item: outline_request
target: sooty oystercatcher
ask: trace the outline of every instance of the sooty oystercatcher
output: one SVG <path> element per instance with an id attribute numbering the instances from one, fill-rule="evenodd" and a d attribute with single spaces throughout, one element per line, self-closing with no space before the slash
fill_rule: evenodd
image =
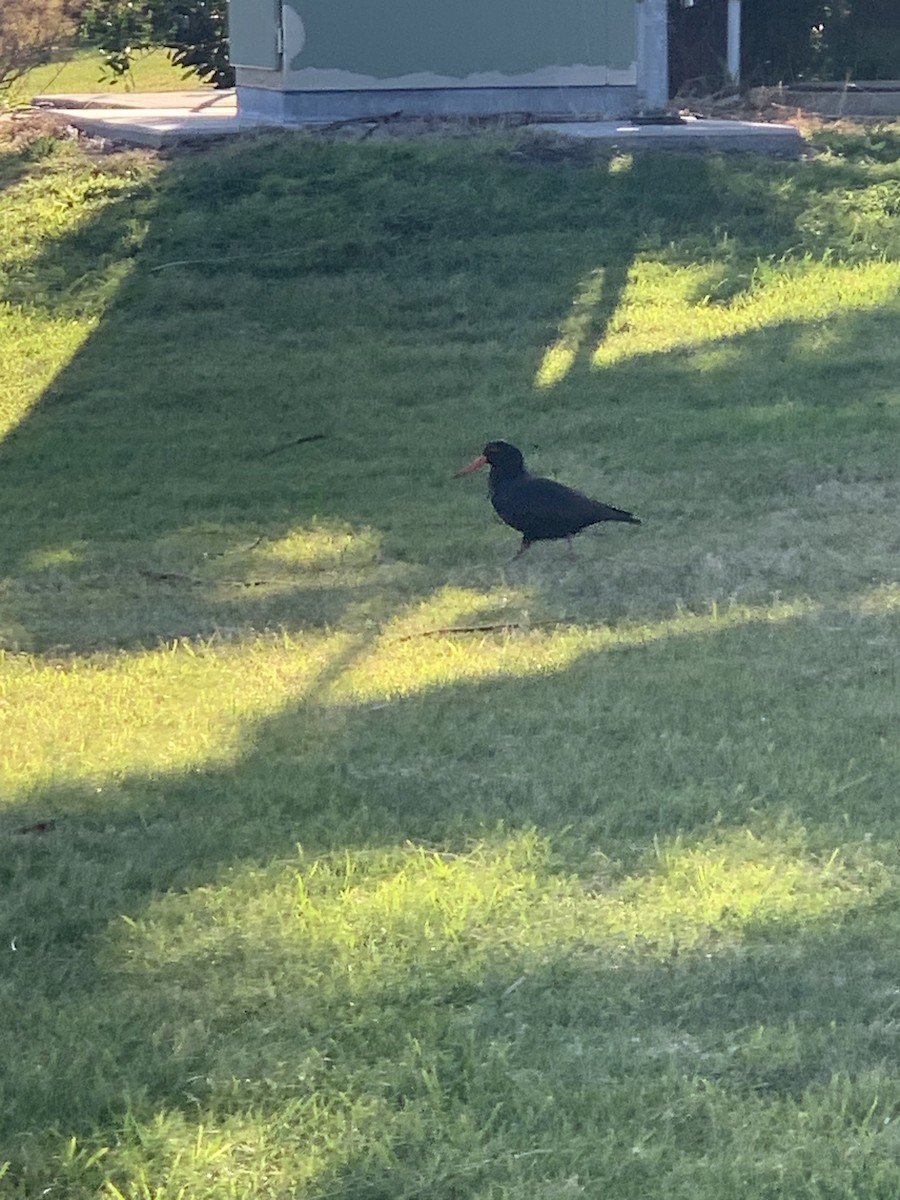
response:
<path id="1" fill-rule="evenodd" d="M 526 552 L 534 541 L 564 538 L 571 543 L 572 536 L 584 528 L 603 521 L 617 521 L 635 524 L 642 524 L 632 513 L 595 501 L 579 491 L 552 480 L 534 476 L 526 470 L 523 456 L 517 447 L 498 439 L 487 444 L 481 454 L 454 476 L 459 477 L 475 471 L 485 465 L 490 465 L 488 492 L 494 509 L 505 523 L 522 533 L 523 539 L 515 558 Z"/>

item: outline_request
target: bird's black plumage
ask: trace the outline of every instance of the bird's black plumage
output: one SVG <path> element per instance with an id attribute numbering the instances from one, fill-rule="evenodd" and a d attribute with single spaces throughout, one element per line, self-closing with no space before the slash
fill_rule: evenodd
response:
<path id="1" fill-rule="evenodd" d="M 581 492 L 552 480 L 532 475 L 526 470 L 522 454 L 515 446 L 500 440 L 490 442 L 478 457 L 457 475 L 467 474 L 484 465 L 490 465 L 488 492 L 494 509 L 504 522 L 523 534 L 523 540 L 518 554 L 524 553 L 534 541 L 569 538 L 584 528 L 603 521 L 614 521 L 642 524 L 632 513 L 594 500 Z"/>

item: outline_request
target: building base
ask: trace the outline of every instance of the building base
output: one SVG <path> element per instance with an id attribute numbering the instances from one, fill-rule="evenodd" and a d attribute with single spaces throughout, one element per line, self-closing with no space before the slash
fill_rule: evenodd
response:
<path id="1" fill-rule="evenodd" d="M 401 115 L 408 116 L 477 117 L 519 113 L 542 117 L 564 117 L 621 119 L 640 111 L 637 87 L 624 85 L 548 87 L 454 88 L 283 91 L 278 89 L 242 85 L 239 77 L 237 86 L 238 112 L 241 119 L 283 125 L 296 125 Z"/>

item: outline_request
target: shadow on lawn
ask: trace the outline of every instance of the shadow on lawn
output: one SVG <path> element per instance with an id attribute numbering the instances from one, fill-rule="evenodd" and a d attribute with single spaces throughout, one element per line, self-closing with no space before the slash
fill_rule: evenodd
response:
<path id="1" fill-rule="evenodd" d="M 805 1141 L 821 1120 L 822 1153 L 834 1152 L 838 1164 L 820 1164 L 832 1187 L 841 1173 L 867 1170 L 849 1148 L 873 1123 L 888 1124 L 900 1102 L 900 1083 L 885 1066 L 892 1056 L 898 961 L 889 919 L 863 909 L 841 923 L 810 921 L 801 929 L 760 925 L 747 941 L 680 955 L 619 955 L 614 947 L 580 942 L 529 953 L 500 948 L 493 961 L 464 973 L 455 962 L 390 974 L 372 996 L 356 990 L 318 997 L 300 977 L 272 983 L 274 940 L 248 947 L 238 928 L 192 958 L 146 968 L 139 988 L 127 967 L 75 993 L 71 1009 L 29 998 L 36 1016 L 54 1017 L 39 1043 L 26 1042 L 18 1059 L 20 1109 L 77 1136 L 83 1157 L 103 1144 L 115 1147 L 112 1159 L 85 1168 L 77 1183 L 98 1187 L 110 1167 L 121 1183 L 124 1162 L 147 1162 L 150 1180 L 189 1179 L 193 1146 L 202 1180 L 204 1136 L 226 1144 L 216 1155 L 215 1171 L 247 1170 L 246 1147 L 260 1146 L 268 1163 L 306 1157 L 296 1144 L 320 1143 L 311 1195 L 395 1197 L 401 1184 L 443 1199 L 460 1195 L 460 1179 L 496 1184 L 518 1175 L 517 1157 L 541 1154 L 534 1181 L 572 1173 L 636 1187 L 676 1168 L 708 1173 L 711 1159 L 728 1160 L 749 1137 L 761 1139 L 749 1180 L 785 1167 L 780 1159 L 792 1137 Z M 6 1183 L 34 1187 L 59 1178 L 38 1120 Z M 300 928 L 289 951 L 312 972 L 328 970 L 325 954 L 308 953 Z M 90 1038 L 92 1085 L 87 1098 L 83 1057 L 70 1051 Z M 77 1114 L 67 1110 L 65 1093 L 83 1097 Z M 653 1147 L 647 1157 L 630 1153 L 644 1139 Z M 798 1176 L 817 1169 L 800 1160 Z"/>
<path id="2" fill-rule="evenodd" d="M 17 1106 L 4 1108 L 14 1134 L 35 1136 L 5 1150 L 32 1190 L 55 1179 L 46 1129 L 77 1136 L 85 1154 L 103 1144 L 141 1158 L 152 1121 L 162 1141 L 199 1146 L 200 1129 L 221 1130 L 239 1157 L 262 1121 L 275 1158 L 299 1139 L 324 1141 L 314 1186 L 336 1196 L 396 1195 L 399 1181 L 418 1182 L 439 1199 L 458 1195 L 461 1169 L 493 1183 L 515 1173 L 515 1155 L 542 1152 L 536 1179 L 574 1168 L 636 1183 L 678 1163 L 709 1171 L 709 1154 L 728 1155 L 728 1141 L 776 1119 L 791 1128 L 793 1102 L 809 1116 L 838 1080 L 875 1078 L 825 1122 L 828 1144 L 855 1139 L 873 1109 L 889 1118 L 900 1100 L 900 1086 L 882 1067 L 892 1053 L 898 957 L 890 930 L 896 917 L 861 892 L 856 907 L 800 925 L 761 922 L 733 937 L 710 930 L 699 951 L 649 946 L 632 955 L 586 926 L 565 944 L 516 949 L 499 931 L 496 951 L 478 954 L 478 931 L 446 944 L 446 958 L 386 967 L 373 992 L 331 985 L 334 952 L 304 919 L 296 901 L 294 841 L 305 842 L 304 876 L 319 855 L 349 847 L 402 846 L 407 838 L 460 848 L 479 829 L 494 848 L 533 822 L 561 844 L 574 833 L 600 851 L 710 825 L 760 821 L 761 795 L 721 792 L 735 765 L 721 749 L 721 780 L 660 743 L 659 760 L 635 768 L 624 715 L 612 719 L 610 703 L 626 676 L 637 679 L 631 704 L 654 688 L 659 655 L 643 652 L 585 662 L 559 677 L 445 689 L 374 712 L 286 713 L 260 728 L 258 744 L 235 768 L 160 781 L 134 779 L 113 794 L 60 797 L 72 815 L 53 836 L 17 847 L 17 951 L 4 979 Z M 567 690 L 607 667 L 611 675 L 584 721 L 605 719 L 603 745 L 592 754 L 581 727 L 559 746 Z M 214 897 L 219 886 L 240 895 L 257 869 L 282 896 L 261 923 L 252 886 L 238 922 L 218 923 Z M 822 799 L 815 782 L 791 807 L 797 819 L 839 825 L 847 796 Z M 515 743 L 544 727 L 546 753 L 539 778 L 515 778 Z M 383 877 L 360 868 L 348 885 L 349 901 L 365 914 Z M 425 917 L 412 907 L 408 925 L 368 933 L 388 957 Z M 643 779 L 671 779 L 671 809 L 641 802 Z M 663 718 L 671 732 L 700 698 L 683 687 Z M 825 737 L 808 751 L 834 774 L 834 750 Z M 841 837 L 862 841 L 867 818 L 862 804 Z M 65 896 L 39 890 L 44 871 L 66 879 Z M 88 944 L 67 943 L 67 913 L 73 911 L 70 936 L 84 936 L 84 912 L 93 912 Z M 536 715 L 530 732 L 504 716 L 523 705 Z M 883 805 L 879 776 L 887 760 L 864 791 L 869 805 Z M 649 1160 L 631 1155 L 630 1146 L 647 1137 L 657 1148 Z M 55 971 L 41 961 L 42 989 L 30 969 L 41 955 L 56 955 Z M 541 885 L 551 887 L 556 863 L 538 864 Z M 118 920 L 120 912 L 150 926 L 130 933 Z M 150 885 L 173 892 L 145 909 Z M 721 712 L 721 695 L 703 696 L 707 714 Z M 99 1187 L 106 1163 L 83 1172 Z M 608 878 L 595 886 L 599 899 L 615 887 Z M 219 1155 L 216 1170 L 229 1170 L 231 1150 Z M 342 1098 L 326 1117 L 322 1097 Z M 283 759 L 289 743 L 299 750 L 294 764 Z M 635 788 L 624 804 L 616 783 Z M 224 833 L 221 805 L 235 816 Z"/>
<path id="3" fill-rule="evenodd" d="M 562 857 L 540 866 L 548 881 L 563 867 L 606 894 L 625 870 L 642 873 L 650 845 L 712 829 L 805 827 L 807 852 L 826 858 L 835 844 L 865 845 L 871 831 L 892 824 L 884 801 L 899 766 L 890 734 L 897 679 L 874 671 L 882 649 L 848 644 L 829 672 L 799 687 L 793 670 L 799 638 L 814 662 L 822 628 L 803 622 L 709 634 L 720 658 L 712 675 L 699 664 L 696 635 L 642 648 L 586 656 L 558 674 L 443 687 L 389 704 L 349 706 L 326 702 L 327 687 L 367 651 L 359 645 L 308 700 L 258 724 L 236 763 L 157 778 L 137 776 L 95 788 L 63 788 L 32 799 L 9 819 L 54 815 L 60 820 L 53 834 L 7 840 L 4 871 L 12 904 L 4 924 L 4 944 L 16 943 L 3 986 L 17 1028 L 6 1044 L 16 1060 L 4 1077 L 16 1082 L 17 1110 L 35 1124 L 85 1134 L 96 1125 L 119 1130 L 124 1104 L 146 1113 L 156 1104 L 225 1113 L 280 1104 L 274 1079 L 299 1057 L 323 1055 L 345 1071 L 356 1054 L 378 1079 L 397 1046 L 382 1046 L 378 1023 L 363 1025 L 331 1004 L 296 1007 L 307 980 L 288 985 L 280 974 L 291 959 L 293 900 L 271 926 L 252 927 L 253 899 L 227 945 L 162 955 L 144 979 L 138 939 L 119 946 L 118 917 L 155 922 L 153 898 L 165 893 L 173 946 L 212 926 L 198 915 L 218 887 L 237 887 L 255 871 L 292 878 L 302 842 L 306 869 L 319 855 L 421 844 L 463 850 L 477 837 L 492 847 L 534 825 Z M 623 1038 L 622 1076 L 639 1050 L 623 1041 L 658 1026 L 657 992 L 715 985 L 728 1011 L 711 1030 L 765 1024 L 767 1008 L 794 971 L 809 981 L 813 962 L 830 964 L 782 1067 L 764 1055 L 754 1087 L 782 1096 L 877 1058 L 885 1039 L 876 1031 L 856 1066 L 822 1051 L 819 1016 L 831 1001 L 842 963 L 872 1014 L 889 1009 L 888 967 L 873 948 L 861 983 L 856 940 L 877 944 L 877 927 L 863 914 L 853 933 L 804 927 L 803 934 L 756 931 L 762 945 L 733 957 L 712 938 L 712 957 L 626 967 L 602 965 L 607 951 L 572 947 L 517 955 L 498 949 L 499 968 L 480 968 L 464 979 L 440 968 L 378 1001 L 392 1010 L 412 1007 L 406 1031 L 437 1056 L 458 1035 L 457 1020 L 475 1023 L 475 1045 L 488 1047 L 512 1024 L 522 997 L 506 1001 L 502 993 L 521 973 L 545 992 L 583 974 L 591 998 L 560 999 L 559 1025 L 596 1040 L 598 1003 Z M 828 726 L 811 730 L 804 720 L 809 688 L 825 689 L 831 701 Z M 502 1069 L 526 1071 L 541 1032 L 534 1030 Z M 700 1068 L 690 1047 L 674 1072 L 685 1088 Z M 720 1070 L 728 1087 L 747 1086 L 723 1049 Z M 675 1040 L 711 1037 L 692 1013 Z M 477 1104 L 479 1063 L 458 1085 Z M 72 1047 L 90 1047 L 92 1082 L 85 1093 L 85 1061 Z M 875 678 L 875 694 L 859 703 L 855 683 Z M 654 713 L 652 736 L 634 740 L 648 710 Z M 244 1081 L 224 1099 L 220 1089 L 232 1071 Z M 523 773 L 519 748 L 527 743 L 533 753 Z M 401 1075 L 416 1092 L 414 1062 Z M 404 1104 L 378 1093 L 394 1115 Z M 660 671 L 672 684 L 661 702 Z M 280 1085 L 296 1100 L 297 1081 Z"/>
<path id="4" fill-rule="evenodd" d="M 301 628 L 340 621 L 349 591 L 319 563 L 285 573 L 275 594 L 266 592 L 265 563 L 235 574 L 225 556 L 261 537 L 268 545 L 317 520 L 339 530 L 373 530 L 376 561 L 410 568 L 406 594 L 430 591 L 446 572 L 448 531 L 452 558 L 491 562 L 494 550 L 478 548 L 473 522 L 490 531 L 489 512 L 447 477 L 486 438 L 531 424 L 531 435 L 555 444 L 536 466 L 553 471 L 561 443 L 616 444 L 616 470 L 646 458 L 645 426 L 625 423 L 617 395 L 677 438 L 684 423 L 665 393 L 691 391 L 694 407 L 751 405 L 788 372 L 806 328 L 801 324 L 735 338 L 731 360 L 698 376 L 688 356 L 671 355 L 595 375 L 583 355 L 564 385 L 536 401 L 527 418 L 509 401 L 484 431 L 484 395 L 459 396 L 460 378 L 490 369 L 489 390 L 505 368 L 476 353 L 447 367 L 433 355 L 436 322 L 452 343 L 459 307 L 468 308 L 467 332 L 509 338 L 513 374 L 529 392 L 536 364 L 535 321 L 548 338 L 587 271 L 597 276 L 580 331 L 586 348 L 600 341 L 620 301 L 634 257 L 644 246 L 664 245 L 675 258 L 713 251 L 728 234 L 734 261 L 763 228 L 775 257 L 793 246 L 809 192 L 778 190 L 784 167 L 761 163 L 772 184 L 734 208 L 734 182 L 719 161 L 697 157 L 681 160 L 682 191 L 662 188 L 672 169 L 653 156 L 636 157 L 628 170 L 561 171 L 491 153 L 491 171 L 461 154 L 410 180 L 406 146 L 334 146 L 267 138 L 175 163 L 152 211 L 145 191 L 107 207 L 94 222 L 51 245 L 29 271 L 46 281 L 46 306 L 66 312 L 106 264 L 134 255 L 134 268 L 87 344 L 0 449 L 7 528 L 0 565 L 12 583 L 6 603 L 15 644 L 27 649 L 89 650 L 144 644 L 242 626 Z M 530 322 L 491 327 L 500 292 L 491 289 L 512 238 L 523 232 L 544 236 L 547 258 L 516 264 L 516 287 L 532 293 Z M 836 321 L 832 345 L 789 383 L 810 407 L 871 315 Z M 466 294 L 417 300 L 416 280 L 469 276 Z M 734 219 L 710 234 L 702 215 L 718 198 Z M 645 512 L 652 537 L 656 513 L 606 483 L 607 498 Z M 472 194 L 481 201 L 477 248 L 467 252 Z M 416 396 L 396 395 L 395 375 L 413 365 Z M 96 604 L 101 620 L 67 627 L 67 613 Z M 153 618 L 150 581 L 161 575 L 171 585 Z M 297 436 L 319 433 L 326 439 L 268 455 Z M 870 428 L 879 415 L 859 410 L 852 422 Z M 149 225 L 139 251 L 134 230 L 140 218 Z M 108 613 L 97 598 L 103 591 L 122 611 Z M 588 487 L 581 454 L 574 480 Z M 177 620 L 160 616 L 174 595 Z M 336 352 L 334 329 L 345 329 L 345 344 Z"/>
<path id="5" fill-rule="evenodd" d="M 0 155 L 0 194 L 10 188 L 15 186 L 33 170 L 34 158 L 27 150 L 21 150 L 16 154 L 6 154 Z"/>
<path id="6" fill-rule="evenodd" d="M 242 630 L 353 628 L 371 620 L 381 624 L 450 583 L 486 592 L 498 586 L 530 588 L 533 620 L 572 615 L 570 563 L 563 564 L 556 546 L 538 546 L 524 562 L 506 570 L 517 536 L 498 528 L 480 483 L 453 482 L 451 475 L 481 444 L 456 431 L 431 451 L 427 424 L 412 416 L 386 431 L 379 415 L 362 411 L 359 432 L 343 424 L 325 439 L 266 456 L 294 428 L 321 428 L 320 418 L 304 416 L 302 401 L 288 428 L 282 400 L 243 396 L 233 376 L 226 398 L 181 409 L 151 386 L 129 421 L 116 416 L 122 402 L 117 389 L 101 400 L 87 382 L 71 400 L 48 402 L 0 448 L 9 522 L 3 547 L 7 585 L 0 603 L 8 646 L 50 653 L 148 647 L 182 637 L 239 636 Z M 704 595 L 704 555 L 717 552 L 716 510 L 765 514 L 796 505 L 796 494 L 843 481 L 891 479 L 891 438 L 900 423 L 891 365 L 866 356 L 865 346 L 892 329 L 894 312 L 877 310 L 832 321 L 827 352 L 810 354 L 803 347 L 807 326 L 794 322 L 718 344 L 724 360 L 698 373 L 690 355 L 677 352 L 632 360 L 592 376 L 593 391 L 619 390 L 629 396 L 630 420 L 619 406 L 592 400 L 576 369 L 534 422 L 547 435 L 557 425 L 553 448 L 528 455 L 534 470 L 559 476 L 640 514 L 646 525 L 638 534 L 590 531 L 578 543 L 584 594 L 577 597 L 580 620 L 647 619 L 684 603 L 727 602 L 730 593 Z M 855 591 L 877 581 L 883 557 L 828 566 L 830 581 L 815 575 L 767 576 L 761 593 L 740 597 L 758 603 L 773 592 Z M 575 442 L 597 446 L 600 463 L 608 462 L 607 444 L 616 445 L 613 481 L 585 482 L 585 454 L 572 451 Z M 701 489 L 723 452 L 734 465 L 728 489 L 714 498 Z M 672 521 L 697 518 L 697 543 L 668 552 Z M 289 541 L 295 533 L 316 546 L 291 560 Z M 372 449 L 371 476 L 363 487 L 362 438 Z M 572 415 L 562 433 L 552 414 L 574 400 Z M 841 374 L 848 378 L 841 403 L 826 398 Z M 866 497 L 859 496 L 860 535 L 865 537 Z M 92 360 L 103 332 L 80 357 Z M 88 367 L 83 360 L 69 369 L 74 380 Z M 690 405 L 670 402 L 689 391 Z M 330 386 L 341 390 L 338 364 Z"/>
<path id="7" fill-rule="evenodd" d="M 850 931 L 814 925 L 731 956 L 608 966 L 596 954 L 547 951 L 543 961 L 512 954 L 462 984 L 445 972 L 380 999 L 385 1009 L 402 1009 L 410 1040 L 393 1083 L 398 1047 L 384 1044 L 378 1019 L 355 1020 L 345 1009 L 302 1011 L 285 992 L 256 993 L 253 953 L 162 968 L 151 984 L 117 993 L 118 969 L 98 968 L 94 953 L 120 915 L 140 920 L 153 896 L 214 887 L 234 867 L 267 869 L 301 842 L 311 855 L 416 842 L 458 847 L 533 826 L 560 846 L 582 844 L 568 867 L 589 879 L 593 854 L 614 857 L 617 870 L 636 870 L 654 839 L 788 816 L 806 825 L 816 854 L 842 839 L 864 844 L 897 769 L 888 731 L 839 679 L 811 680 L 833 696 L 833 727 L 809 731 L 802 694 L 785 676 L 786 642 L 807 638 L 812 661 L 820 631 L 801 622 L 711 634 L 724 648 L 719 673 L 697 671 L 689 639 L 586 657 L 555 675 L 447 686 L 407 699 L 353 707 L 315 694 L 246 730 L 244 751 L 233 764 L 38 794 L 7 814 L 11 823 L 54 814 L 60 823 L 50 836 L 10 840 L 3 879 L 16 900 L 4 932 L 18 946 L 3 988 L 19 1024 L 9 1042 L 29 1129 L 122 1138 L 123 1110 L 182 1109 L 189 1123 L 251 1110 L 272 1119 L 315 1090 L 317 1070 L 347 1072 L 346 1088 L 373 1097 L 368 1129 L 380 1122 L 410 1171 L 446 1125 L 475 1161 L 490 1128 L 514 1137 L 530 1092 L 526 1075 L 553 1046 L 621 1039 L 621 1056 L 611 1081 L 607 1058 L 572 1051 L 568 1094 L 550 1099 L 614 1129 L 627 1084 L 648 1043 L 662 1066 L 640 1129 L 647 1130 L 677 1093 L 695 1107 L 691 1151 L 704 1153 L 702 1077 L 731 1099 L 749 1089 L 779 1099 L 880 1064 L 886 1039 L 873 1025 L 888 1009 L 895 962 L 881 957 L 877 915 L 861 916 Z M 348 325 L 348 358 L 371 359 L 369 405 L 356 367 L 317 349 L 323 321 L 300 285 L 308 271 L 326 276 L 378 269 L 397 287 L 452 260 L 489 273 L 497 264 L 466 260 L 455 199 L 459 172 L 444 166 L 396 211 L 389 168 L 342 178 L 341 148 L 306 147 L 320 176 L 284 141 L 278 151 L 289 172 L 261 162 L 257 144 L 182 165 L 155 212 L 140 263 L 93 338 L 0 451 L 10 520 L 3 571 L 63 594 L 37 631 L 38 648 L 65 639 L 67 586 L 152 571 L 193 572 L 204 531 L 225 551 L 323 519 L 378 531 L 382 559 L 406 571 L 401 589 L 420 599 L 446 580 L 439 555 L 407 535 L 423 525 L 434 542 L 460 518 L 461 496 L 445 479 L 471 449 L 461 429 L 483 419 L 481 397 L 447 422 L 450 387 L 399 414 L 391 406 L 391 363 L 376 356 L 385 318 L 353 284 L 334 301 Z M 549 335 L 585 270 L 606 266 L 587 341 L 603 336 L 643 237 L 703 239 L 690 196 L 723 183 L 708 160 L 686 160 L 684 195 L 661 194 L 652 160 L 637 159 L 608 194 L 597 182 L 598 210 L 565 277 L 549 282 L 536 310 Z M 301 578 L 278 596 L 211 598 L 211 585 L 181 590 L 179 634 L 274 624 L 293 630 L 337 622 L 351 603 L 378 594 L 378 580 L 316 588 Z M 800 326 L 736 338 L 734 360 L 694 380 L 698 408 L 724 403 L 749 370 L 761 384 L 783 372 L 803 331 Z M 548 251 L 574 214 L 566 189 L 588 187 L 585 178 L 511 166 L 540 195 L 533 212 L 485 202 L 483 235 L 503 239 L 523 221 L 546 221 Z M 784 1062 L 733 1070 L 727 1040 L 774 1019 L 790 1026 L 792 988 L 800 977 L 816 990 Z M 73 651 L 173 636 L 148 610 L 146 581 L 127 591 L 116 638 L 71 637 Z M 843 964 L 844 1010 L 872 1014 L 872 1039 L 829 1058 L 820 1038 Z M 814 422 L 821 382 L 878 313 L 836 322 L 829 352 L 805 367 L 804 400 Z M 343 1195 L 381 1169 L 386 1196 L 397 1164 L 378 1166 L 349 1134 L 344 1158 L 321 1173 Z M 113 257 L 134 214 L 108 210 L 80 245 Z M 187 257 L 212 259 L 205 303 L 194 285 L 151 266 Z M 415 1040 L 446 1066 L 445 1107 L 427 1095 Z M 659 1040 L 659 1008 L 677 1013 L 677 991 L 706 1007 Z M 537 993 L 557 995 L 555 1037 L 527 1023 Z M 884 428 L 882 411 L 860 406 L 833 418 L 873 436 Z M 669 354 L 653 380 L 683 390 L 691 363 Z M 321 223 L 319 240 L 280 260 L 271 247 L 306 238 L 309 208 Z M 648 416 L 676 431 L 683 417 L 647 391 Z M 802 760 L 803 792 L 784 795 L 778 765 Z M 272 446 L 320 429 L 330 439 L 265 459 Z M 535 345 L 514 345 L 524 393 L 535 369 Z M 633 737 L 648 710 L 659 724 L 636 760 Z M 292 1054 L 309 1056 L 308 1083 L 283 1075 Z M 774 214 L 786 248 L 799 202 Z M 469 1029 L 473 1059 L 452 1065 L 462 1025 Z M 609 235 L 602 225 L 623 210 L 631 214 L 626 234 Z M 854 756 L 869 772 L 849 797 L 836 780 L 851 783 Z M 521 744 L 537 747 L 538 771 L 522 772 Z M 846 671 L 866 669 L 855 644 L 844 649 Z M 431 1183 L 430 1196 L 459 1195 L 454 1180 Z M 200 1010 L 207 986 L 222 1002 L 213 1015 Z M 77 1047 L 90 1047 L 93 1074 L 87 1078 Z M 708 1071 L 691 1040 L 718 1056 Z M 396 335 L 416 343 L 416 315 Z M 616 377 L 625 387 L 643 368 L 630 365 Z M 548 270 L 544 261 L 528 265 L 537 286 Z M 597 385 L 576 370 L 565 387 Z M 252 263 L 225 265 L 236 246 Z M 402 561 L 411 543 L 427 562 Z M 363 635 L 353 654 L 365 655 L 374 635 Z M 658 695 L 663 665 L 672 691 Z M 886 712 L 895 681 L 883 678 Z M 742 711 L 733 711 L 739 670 Z M 34 609 L 12 612 L 24 627 Z M 398 482 L 394 458 L 410 466 Z M 484 186 L 474 168 L 463 183 Z M 407 151 L 390 148 L 388 168 Z M 42 982 L 28 969 L 40 956 Z"/>

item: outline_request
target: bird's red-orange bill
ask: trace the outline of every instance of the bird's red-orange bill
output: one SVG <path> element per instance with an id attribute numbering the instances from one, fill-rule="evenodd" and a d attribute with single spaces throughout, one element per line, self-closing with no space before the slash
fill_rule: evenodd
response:
<path id="1" fill-rule="evenodd" d="M 487 464 L 487 459 L 484 454 L 481 454 L 465 467 L 455 473 L 453 478 L 458 478 L 473 472 L 479 469 Z"/>

